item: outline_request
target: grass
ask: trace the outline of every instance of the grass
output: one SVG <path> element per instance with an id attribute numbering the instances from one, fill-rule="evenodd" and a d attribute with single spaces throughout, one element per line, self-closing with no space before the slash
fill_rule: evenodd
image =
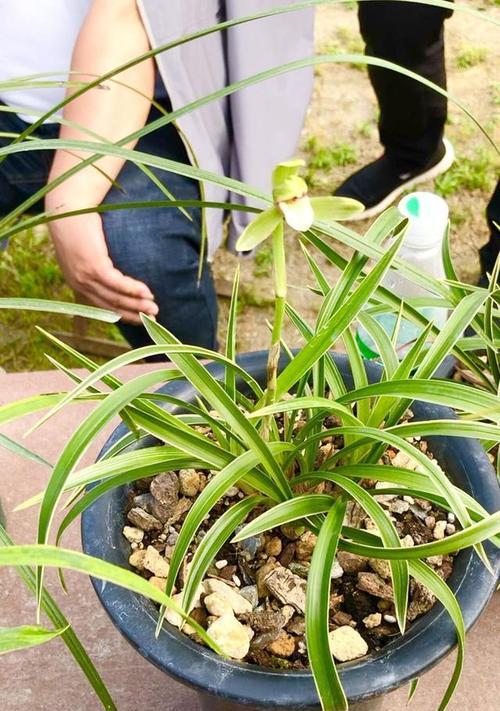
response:
<path id="1" fill-rule="evenodd" d="M 461 156 L 447 172 L 436 179 L 435 184 L 436 191 L 445 198 L 455 194 L 461 190 L 468 191 L 477 190 L 487 192 L 492 189 L 493 185 L 494 169 L 494 161 L 491 153 L 483 148 L 479 148 L 472 158 Z"/>
<path id="2" fill-rule="evenodd" d="M 456 65 L 458 69 L 464 70 L 478 65 L 484 62 L 488 55 L 487 49 L 483 47 L 471 46 L 463 46 L 456 57 Z"/>
<path id="3" fill-rule="evenodd" d="M 357 153 L 355 149 L 351 144 L 340 142 L 327 146 L 321 144 L 316 136 L 311 136 L 304 147 L 307 153 L 307 172 L 306 179 L 311 187 L 317 185 L 317 172 L 327 173 L 336 167 L 344 167 L 348 165 L 354 165 L 357 161 Z"/>
<path id="4" fill-rule="evenodd" d="M 0 254 L 0 295 L 4 297 L 48 298 L 64 301 L 74 301 L 72 291 L 65 285 L 63 277 L 57 264 L 47 232 L 43 229 L 17 234 Z M 36 325 L 51 331 L 72 331 L 72 317 L 37 312 L 0 310 L 0 366 L 8 371 L 37 370 L 52 367 L 43 354 L 48 353 L 59 359 L 66 365 L 72 365 L 71 361 L 49 343 L 36 329 Z M 89 321 L 89 335 L 116 340 L 122 340 L 117 328 L 113 325 Z"/>
<path id="5" fill-rule="evenodd" d="M 337 29 L 336 36 L 336 40 L 326 44 L 320 48 L 320 54 L 364 54 L 364 43 L 358 32 L 354 32 L 346 26 L 341 26 Z M 355 62 L 351 62 L 346 65 L 362 72 L 367 71 L 366 64 Z"/>
<path id="6" fill-rule="evenodd" d="M 491 102 L 493 106 L 500 106 L 500 84 L 499 82 L 495 82 L 490 85 L 490 90 Z"/>
<path id="7" fill-rule="evenodd" d="M 253 273 L 255 277 L 266 277 L 271 275 L 272 265 L 272 252 L 271 248 L 264 244 L 255 255 L 254 260 L 254 268 Z"/>

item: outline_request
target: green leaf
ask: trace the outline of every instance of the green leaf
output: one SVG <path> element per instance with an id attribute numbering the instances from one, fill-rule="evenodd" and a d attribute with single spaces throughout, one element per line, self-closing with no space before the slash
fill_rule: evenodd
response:
<path id="1" fill-rule="evenodd" d="M 247 251 L 251 250 L 270 236 L 279 223 L 283 218 L 278 208 L 273 206 L 262 212 L 247 226 L 237 241 L 236 248 L 239 251 Z"/>
<path id="2" fill-rule="evenodd" d="M 334 413 L 340 417 L 345 418 L 347 422 L 353 425 L 362 425 L 361 421 L 354 415 L 348 407 L 328 398 L 311 396 L 309 397 L 304 396 L 295 398 L 290 400 L 282 400 L 273 404 L 253 411 L 247 414 L 248 419 L 261 418 L 270 415 L 299 410 L 302 409 L 314 409 L 325 410 L 330 414 Z"/>
<path id="3" fill-rule="evenodd" d="M 368 332 L 369 336 L 373 339 L 378 353 L 384 366 L 384 377 L 388 379 L 392 378 L 399 365 L 399 359 L 391 340 L 386 331 L 377 320 L 372 317 L 367 311 L 360 311 L 358 315 L 358 319 L 363 328 Z"/>
<path id="4" fill-rule="evenodd" d="M 369 427 L 360 427 L 344 426 L 325 431 L 308 439 L 317 439 L 332 434 L 336 435 L 345 434 L 351 434 L 364 437 L 389 444 L 404 452 L 419 465 L 422 471 L 428 475 L 435 486 L 438 493 L 448 500 L 451 507 L 462 525 L 467 526 L 471 524 L 471 520 L 461 499 L 440 467 L 432 461 L 422 452 L 404 439 L 400 434 L 404 431 L 406 437 L 415 436 L 413 432 L 420 432 L 421 423 L 415 423 L 411 429 L 405 425 L 400 425 L 390 430 L 381 430 Z M 431 421 L 423 425 L 432 430 L 432 426 L 439 421 Z M 450 426 L 447 432 L 451 432 L 454 427 L 451 423 L 456 421 L 446 421 Z M 440 434 L 444 431 L 438 431 L 438 424 L 435 432 Z M 457 421 L 457 427 L 456 432 L 461 422 Z M 303 448 L 304 444 L 300 443 L 299 448 Z"/>
<path id="5" fill-rule="evenodd" d="M 268 496 L 273 500 L 279 499 L 280 494 L 265 475 L 256 472 L 249 476 L 249 474 L 259 462 L 259 456 L 252 451 L 247 451 L 235 459 L 213 477 L 194 502 L 187 514 L 181 529 L 171 557 L 166 589 L 169 594 L 173 589 L 181 566 L 196 532 L 206 516 L 217 502 L 231 486 L 240 480 L 245 480 L 255 488 Z M 285 443 L 270 443 L 271 451 L 275 454 L 292 449 L 292 445 Z"/>
<path id="6" fill-rule="evenodd" d="M 311 203 L 314 213 L 314 219 L 322 221 L 336 221 L 347 220 L 356 214 L 363 211 L 364 205 L 360 202 L 351 198 L 331 196 L 329 197 L 314 197 L 310 198 Z"/>
<path id="7" fill-rule="evenodd" d="M 119 487 L 126 485 L 143 477 L 154 475 L 166 470 L 177 470 L 183 468 L 194 468 L 200 466 L 200 462 L 189 458 L 185 456 L 174 456 L 167 458 L 162 468 L 157 463 L 151 466 L 142 464 L 134 468 L 124 468 L 120 466 L 117 471 L 107 478 L 101 481 L 95 486 L 84 494 L 79 500 L 74 503 L 61 522 L 58 529 L 56 537 L 56 545 L 58 545 L 64 532 L 69 526 L 74 521 L 90 506 L 98 499 L 106 493 Z"/>
<path id="8" fill-rule="evenodd" d="M 411 400 L 422 400 L 426 402 L 442 405 L 463 411 L 480 415 L 484 412 L 488 412 L 491 419 L 500 422 L 500 403 L 498 397 L 490 393 L 471 388 L 466 385 L 449 380 L 413 378 L 406 380 L 396 379 L 364 386 L 351 391 L 339 397 L 337 402 L 345 404 L 368 398 L 387 395 L 396 398 L 403 398 Z"/>
<path id="9" fill-rule="evenodd" d="M 362 357 L 358 346 L 353 334 L 350 329 L 346 329 L 342 336 L 345 348 L 347 354 L 355 388 L 360 389 L 368 385 L 368 379 L 365 367 L 365 361 Z M 358 419 L 362 422 L 366 424 L 370 415 L 370 402 L 366 400 L 358 400 L 356 410 Z"/>
<path id="10" fill-rule="evenodd" d="M 345 384 L 338 368 L 331 354 L 326 353 L 322 360 L 324 366 L 325 378 L 331 393 L 334 398 L 346 392 Z M 287 315 L 307 343 L 313 337 L 314 333 L 312 329 L 308 326 L 295 309 L 288 304 L 285 307 Z"/>
<path id="11" fill-rule="evenodd" d="M 49 630 L 37 625 L 35 626 L 0 627 L 0 655 L 13 651 L 19 650 L 43 644 L 62 634 L 66 630 L 62 629 L 54 630 Z"/>
<path id="12" fill-rule="evenodd" d="M 384 546 L 391 547 L 402 546 L 395 527 L 380 504 L 362 487 L 355 482 L 338 474 L 332 473 L 330 480 L 335 482 L 361 506 L 374 522 L 379 530 Z M 409 585 L 408 566 L 404 561 L 394 560 L 390 562 L 396 616 L 401 633 L 405 632 Z"/>
<path id="13" fill-rule="evenodd" d="M 310 340 L 290 363 L 286 366 L 277 379 L 276 396 L 278 397 L 291 390 L 294 384 L 313 366 L 316 361 L 330 349 L 335 341 L 351 323 L 378 285 L 386 272 L 389 268 L 402 243 L 402 235 L 391 246 L 369 274 L 343 305 Z"/>
<path id="14" fill-rule="evenodd" d="M 302 484 L 323 481 L 334 481 L 334 477 L 338 474 L 355 479 L 372 479 L 399 485 L 398 494 L 404 493 L 419 498 L 426 498 L 446 510 L 451 511 L 449 503 L 441 496 L 436 493 L 436 487 L 426 475 L 418 472 L 390 465 L 357 463 L 349 465 L 337 466 L 333 471 L 315 470 L 293 478 L 292 485 L 295 487 Z M 470 495 L 455 486 L 455 492 L 461 497 L 473 520 L 478 521 L 490 514 Z M 396 493 L 396 488 L 392 491 L 387 490 L 387 493 Z M 500 545 L 500 541 L 495 544 Z"/>
<path id="15" fill-rule="evenodd" d="M 434 342 L 425 355 L 415 374 L 416 378 L 430 378 L 435 372 L 443 360 L 450 352 L 461 337 L 462 333 L 469 324 L 485 301 L 487 297 L 487 292 L 480 290 L 470 294 L 461 300 L 455 308 L 453 312 L 440 331 Z"/>
<path id="16" fill-rule="evenodd" d="M 50 468 L 52 467 L 52 464 L 39 455 L 3 434 L 0 432 L 0 447 L 3 447 L 9 450 L 15 454 L 23 457 L 38 464 L 41 464 Z"/>
<path id="17" fill-rule="evenodd" d="M 410 564 L 410 571 L 414 578 L 426 586 L 432 593 L 443 605 L 445 609 L 450 616 L 455 626 L 457 634 L 458 648 L 454 671 L 452 677 L 438 708 L 438 711 L 444 711 L 447 707 L 455 691 L 462 672 L 465 648 L 465 625 L 460 607 L 455 597 L 447 585 L 436 572 L 422 561 L 413 560 Z"/>
<path id="18" fill-rule="evenodd" d="M 287 524 L 294 521 L 318 514 L 325 513 L 330 510 L 335 500 L 332 496 L 320 494 L 307 494 L 297 496 L 274 506 L 254 519 L 248 524 L 234 537 L 233 542 L 237 542 L 259 534 L 272 528 Z"/>
<path id="19" fill-rule="evenodd" d="M 236 268 L 233 283 L 231 299 L 228 317 L 227 326 L 225 357 L 229 360 L 234 362 L 236 355 L 236 331 L 238 304 L 238 296 L 240 276 L 240 267 L 238 263 Z M 234 370 L 226 367 L 225 374 L 225 387 L 228 394 L 235 402 L 236 399 L 236 382 Z"/>
<path id="20" fill-rule="evenodd" d="M 163 344 L 166 352 L 188 380 L 234 430 L 246 444 L 249 448 L 258 453 L 262 464 L 277 484 L 284 496 L 290 495 L 291 491 L 289 484 L 280 467 L 272 455 L 266 443 L 255 428 L 246 418 L 219 383 L 196 358 L 188 353 L 179 353 L 177 349 L 177 339 L 163 327 L 148 317 L 143 316 L 143 322 L 149 334 L 154 341 Z"/>
<path id="21" fill-rule="evenodd" d="M 442 540 L 406 548 L 390 548 L 352 543 L 346 540 L 342 539 L 340 547 L 345 550 L 362 556 L 392 560 L 408 560 L 423 559 L 431 556 L 448 554 L 480 543 L 500 533 L 500 512 L 497 512 L 470 526 Z"/>
<path id="22" fill-rule="evenodd" d="M 266 502 L 265 497 L 255 496 L 250 496 L 238 502 L 225 511 L 214 523 L 198 545 L 191 564 L 187 581 L 183 593 L 182 605 L 184 610 L 189 610 L 197 590 L 215 556 L 234 531 L 246 518 L 254 508 Z"/>
<path id="23" fill-rule="evenodd" d="M 404 423 L 386 429 L 385 432 L 391 432 L 406 438 L 420 436 L 432 436 L 437 435 L 476 438 L 486 440 L 493 439 L 497 442 L 500 441 L 500 427 L 484 422 L 460 420 L 443 420 L 434 420 Z"/>
<path id="24" fill-rule="evenodd" d="M 136 573 L 106 561 L 75 551 L 42 544 L 35 545 L 12 545 L 0 550 L 0 566 L 24 566 L 28 565 L 47 566 L 73 570 L 120 586 L 151 599 L 176 611 L 196 630 L 206 644 L 221 655 L 221 650 L 208 636 L 203 628 L 193 620 L 169 597 Z"/>
<path id="25" fill-rule="evenodd" d="M 104 683 L 83 646 L 64 615 L 48 591 L 43 587 L 41 603 L 43 610 L 56 629 L 62 629 L 61 638 L 76 662 L 96 693 L 106 711 L 116 711 L 116 708 Z M 15 569 L 23 583 L 33 595 L 36 591 L 36 580 L 34 571 L 30 567 L 18 565 Z M 13 541 L 0 523 L 0 547 L 13 546 Z"/>
<path id="26" fill-rule="evenodd" d="M 36 429 L 40 426 L 72 400 L 100 380 L 107 381 L 113 371 L 147 357 L 158 355 L 165 355 L 166 347 L 162 344 L 146 346 L 121 354 L 103 365 L 92 368 L 93 372 L 81 381 L 77 387 L 72 391 L 36 424 Z M 182 355 L 186 354 L 210 359 L 224 364 L 247 382 L 257 396 L 261 395 L 262 391 L 254 379 L 235 363 L 221 355 L 210 350 L 194 346 L 186 346 L 178 343 L 172 345 L 170 350 Z M 171 368 L 168 376 L 165 376 L 165 382 L 180 379 L 181 374 L 179 370 Z M 161 416 L 162 409 L 150 405 L 146 409 Z M 114 386 L 119 386 L 120 382 L 112 381 Z"/>
<path id="27" fill-rule="evenodd" d="M 53 406 L 59 402 L 65 397 L 66 393 L 53 393 L 33 396 L 0 406 L 0 424 L 10 422 L 25 416 Z"/>
<path id="28" fill-rule="evenodd" d="M 208 466 L 204 460 L 187 455 L 173 448 L 162 446 L 153 446 L 119 454 L 111 458 L 104 458 L 95 463 L 68 476 L 61 489 L 61 493 L 80 488 L 84 488 L 93 483 L 119 476 L 128 472 L 137 472 L 139 477 L 146 477 L 172 469 L 179 468 L 192 468 Z M 19 511 L 40 503 L 43 499 L 44 491 L 31 497 L 17 506 L 14 510 Z"/>
<path id="29" fill-rule="evenodd" d="M 348 705 L 332 656 L 329 644 L 329 613 L 331 573 L 346 507 L 346 501 L 340 497 L 330 508 L 327 516 L 321 527 L 311 561 L 307 583 L 305 616 L 308 657 L 323 711 L 347 711 Z"/>
<path id="30" fill-rule="evenodd" d="M 56 507 L 61 495 L 64 484 L 79 460 L 86 450 L 97 433 L 101 431 L 102 427 L 125 406 L 147 388 L 157 384 L 169 376 L 169 370 L 161 370 L 148 373 L 139 376 L 109 394 L 77 428 L 66 444 L 55 466 L 46 488 L 40 510 L 37 541 L 42 545 L 47 542 Z M 41 592 L 42 571 L 38 571 L 38 596 Z"/>
<path id="31" fill-rule="evenodd" d="M 10 298 L 2 297 L 0 300 L 0 308 L 9 309 L 40 311 L 75 316 L 80 316 L 110 323 L 115 323 L 121 318 L 119 314 L 105 309 L 68 302 L 62 302 L 51 300 L 20 298 Z"/>
<path id="32" fill-rule="evenodd" d="M 417 690 L 417 689 L 419 682 L 419 678 L 416 678 L 410 681 L 408 693 L 407 704 L 408 705 L 410 704 Z"/>

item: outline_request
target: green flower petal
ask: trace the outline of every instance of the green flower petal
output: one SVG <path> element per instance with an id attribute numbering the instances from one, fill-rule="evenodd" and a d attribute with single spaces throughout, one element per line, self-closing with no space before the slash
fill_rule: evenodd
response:
<path id="1" fill-rule="evenodd" d="M 239 251 L 246 251 L 250 250 L 268 238 L 282 219 L 280 211 L 274 206 L 259 214 L 245 229 L 237 241 L 236 248 Z"/>
<path id="2" fill-rule="evenodd" d="M 325 221 L 336 221 L 348 219 L 353 215 L 364 210 L 364 205 L 360 202 L 351 198 L 343 197 L 319 197 L 311 198 L 312 207 L 314 212 L 314 219 Z"/>

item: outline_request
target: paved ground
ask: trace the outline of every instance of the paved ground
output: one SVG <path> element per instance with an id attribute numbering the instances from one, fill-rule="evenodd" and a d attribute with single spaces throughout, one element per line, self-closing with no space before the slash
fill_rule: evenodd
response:
<path id="1" fill-rule="evenodd" d="M 70 595 L 64 598 L 52 576 L 49 584 L 108 685 L 119 711 L 199 711 L 196 695 L 151 666 L 127 644 L 111 624 L 98 604 L 89 581 L 80 575 L 70 574 L 67 578 Z M 0 666 L 0 695 L 2 711 L 19 711 L 26 708 L 35 711 L 98 711 L 100 706 L 83 676 L 75 667 L 63 644 L 57 640 L 28 652 L 13 653 L 3 657 Z M 497 711 L 500 682 L 500 597 L 497 596 L 469 637 L 465 670 L 457 695 L 449 707 L 450 711 Z M 41 489 L 46 478 L 46 470 L 0 449 L 0 494 L 8 519 L 8 529 L 17 542 L 33 542 L 35 534 L 36 510 L 11 513 L 16 505 Z M 34 618 L 33 602 L 12 570 L 0 569 L 0 626 L 31 623 Z M 0 405 L 41 392 L 53 392 L 67 386 L 62 374 L 52 371 L 47 373 L 0 374 Z M 26 440 L 26 445 L 53 462 L 83 414 L 86 406 L 79 405 L 53 420 Z M 451 672 L 453 660 L 448 658 L 423 678 L 412 706 L 413 711 L 434 711 Z M 387 696 L 383 705 L 384 711 L 400 711 L 406 707 L 406 690 L 402 689 Z M 18 439 L 36 417 L 1 428 L 4 433 Z M 66 547 L 79 547 L 79 529 L 75 527 L 69 531 L 64 543 Z M 95 447 L 85 458 L 89 463 L 97 452 Z M 139 371 L 128 369 L 128 375 Z"/>

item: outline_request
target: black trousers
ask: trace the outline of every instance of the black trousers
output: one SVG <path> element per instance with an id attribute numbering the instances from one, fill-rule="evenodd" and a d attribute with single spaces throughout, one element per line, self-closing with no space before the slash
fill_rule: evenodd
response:
<path id="1" fill-rule="evenodd" d="M 447 99 L 416 81 L 388 69 L 368 66 L 369 76 L 378 100 L 380 111 L 379 129 L 381 142 L 389 158 L 393 161 L 400 172 L 411 172 L 427 166 L 440 146 L 447 114 Z M 446 89 L 446 78 L 444 48 L 444 20 L 451 15 L 452 11 L 441 8 L 404 2 L 370 0 L 358 3 L 359 26 L 366 46 L 366 54 L 389 60 L 418 74 Z"/>
<path id="2" fill-rule="evenodd" d="M 394 163 L 400 172 L 410 172 L 426 166 L 440 147 L 447 115 L 447 101 L 445 97 L 416 81 L 388 69 L 368 66 L 369 77 L 377 97 L 380 111 L 379 126 L 380 142 L 384 146 L 386 154 Z M 366 46 L 366 54 L 388 60 L 413 71 L 441 87 L 446 89 L 446 77 L 444 39 L 444 20 L 452 15 L 452 11 L 442 8 L 390 0 L 372 0 L 358 3 L 358 14 L 361 33 Z M 500 183 L 498 183 L 487 208 L 487 218 L 491 236 L 489 241 L 480 251 L 481 273 L 491 272 L 500 251 L 500 232 L 494 223 L 500 224 Z"/>

